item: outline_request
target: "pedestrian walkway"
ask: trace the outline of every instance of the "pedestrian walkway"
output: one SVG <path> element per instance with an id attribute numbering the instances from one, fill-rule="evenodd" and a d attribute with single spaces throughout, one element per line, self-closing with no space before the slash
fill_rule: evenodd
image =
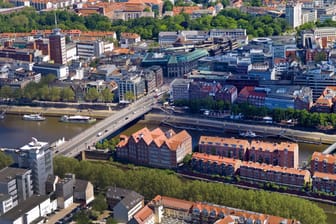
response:
<path id="1" fill-rule="evenodd" d="M 68 207 L 69 208 L 63 209 L 61 210 L 56 213 L 57 214 L 52 215 L 48 218 L 48 222 L 46 223 L 51 224 L 57 223 L 56 222 L 64 217 L 70 213 L 71 213 L 72 210 L 79 206 L 79 204 L 77 203 L 73 203 L 73 204 Z"/>

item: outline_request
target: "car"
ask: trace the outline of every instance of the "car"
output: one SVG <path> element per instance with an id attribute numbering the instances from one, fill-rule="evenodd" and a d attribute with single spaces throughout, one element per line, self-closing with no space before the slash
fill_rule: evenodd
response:
<path id="1" fill-rule="evenodd" d="M 125 117 L 125 120 L 128 120 L 128 117 Z"/>
<path id="2" fill-rule="evenodd" d="M 105 132 L 108 132 L 108 129 L 106 129 Z"/>
<path id="3" fill-rule="evenodd" d="M 100 132 L 97 134 L 97 138 L 98 137 L 102 136 L 102 132 Z"/>

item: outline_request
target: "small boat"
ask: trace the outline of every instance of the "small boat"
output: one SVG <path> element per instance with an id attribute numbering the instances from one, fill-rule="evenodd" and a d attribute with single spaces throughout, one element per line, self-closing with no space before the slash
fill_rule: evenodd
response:
<path id="1" fill-rule="evenodd" d="M 5 117 L 5 111 L 2 111 L 0 114 L 0 120 L 3 120 Z"/>
<path id="2" fill-rule="evenodd" d="M 248 137 L 252 138 L 257 137 L 256 133 L 255 133 L 250 130 L 248 130 L 248 131 L 240 133 L 240 136 L 244 137 Z"/>
<path id="3" fill-rule="evenodd" d="M 47 119 L 39 114 L 29 114 L 27 115 L 23 115 L 23 120 L 32 121 L 43 121 Z"/>
<path id="4" fill-rule="evenodd" d="M 83 116 L 79 115 L 69 116 L 66 115 L 62 116 L 60 120 L 61 122 L 72 123 L 92 123 L 96 121 L 96 119 L 94 118 L 92 118 L 88 116 Z"/>

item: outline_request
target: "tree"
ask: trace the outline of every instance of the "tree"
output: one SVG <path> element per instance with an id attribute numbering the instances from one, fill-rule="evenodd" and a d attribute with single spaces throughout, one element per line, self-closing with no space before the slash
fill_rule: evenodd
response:
<path id="1" fill-rule="evenodd" d="M 93 211 L 94 210 L 95 210 L 101 213 L 108 208 L 107 203 L 105 199 L 104 195 L 100 194 L 99 195 L 95 197 L 95 199 L 92 204 Z"/>
<path id="2" fill-rule="evenodd" d="M 13 94 L 13 91 L 10 86 L 6 85 L 2 87 L 1 86 L 0 93 L 0 97 L 5 98 L 12 98 Z"/>
<path id="3" fill-rule="evenodd" d="M 125 92 L 125 100 L 131 102 L 135 100 L 135 96 L 133 92 L 129 91 Z"/>
<path id="4" fill-rule="evenodd" d="M 112 102 L 113 98 L 114 98 L 114 94 L 111 92 L 109 88 L 105 88 L 102 92 L 101 90 L 101 97 L 103 101 L 107 103 L 108 102 Z"/>
<path id="5" fill-rule="evenodd" d="M 52 82 L 53 83 L 56 79 L 56 76 L 53 74 L 49 74 L 47 75 L 42 77 L 40 82 L 42 86 L 43 85 L 48 85 L 48 88 Z"/>
<path id="6" fill-rule="evenodd" d="M 171 1 L 167 0 L 165 0 L 164 3 L 163 8 L 163 12 L 170 11 L 174 10 L 173 9 L 173 5 Z"/>
<path id="7" fill-rule="evenodd" d="M 0 151 L 0 169 L 4 168 L 12 164 L 13 162 L 12 158 L 4 153 L 5 152 Z"/>
<path id="8" fill-rule="evenodd" d="M 49 92 L 48 99 L 52 101 L 58 101 L 60 100 L 60 96 L 61 92 L 60 88 L 56 87 L 53 87 L 49 89 Z"/>
<path id="9" fill-rule="evenodd" d="M 92 87 L 93 88 L 89 88 L 85 96 L 85 100 L 87 101 L 94 102 L 92 101 L 97 101 L 99 97 L 99 94 L 96 88 Z"/>
<path id="10" fill-rule="evenodd" d="M 66 87 L 62 89 L 61 94 L 61 99 L 64 101 L 74 101 L 75 99 L 75 94 L 73 90 L 69 87 Z"/>

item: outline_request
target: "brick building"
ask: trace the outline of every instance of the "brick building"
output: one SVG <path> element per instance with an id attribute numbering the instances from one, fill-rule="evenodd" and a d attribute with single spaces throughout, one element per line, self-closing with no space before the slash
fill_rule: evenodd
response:
<path id="1" fill-rule="evenodd" d="M 225 157 L 244 160 L 245 156 L 245 154 L 250 145 L 248 141 L 247 140 L 230 138 L 213 137 L 209 136 L 201 136 L 199 142 L 199 152 L 210 154 L 223 156 Z"/>
<path id="2" fill-rule="evenodd" d="M 323 173 L 321 172 L 316 171 L 313 176 L 312 179 L 312 183 L 313 191 L 318 191 L 322 192 L 329 193 L 336 195 L 336 174 Z"/>
<path id="3" fill-rule="evenodd" d="M 318 172 L 327 173 L 336 174 L 336 156 L 328 154 L 324 154 L 319 152 L 314 152 L 312 156 L 311 163 L 311 170 L 312 174 L 313 174 L 318 171 Z"/>
<path id="4" fill-rule="evenodd" d="M 249 148 L 247 152 L 247 160 L 255 162 L 270 164 L 277 166 L 293 168 L 298 168 L 299 160 L 298 145 L 297 143 L 283 142 L 278 143 L 274 142 L 265 142 L 257 140 L 252 140 Z"/>
<path id="5" fill-rule="evenodd" d="M 241 163 L 241 160 L 231 159 L 233 158 L 228 158 L 216 155 L 211 155 L 203 153 L 193 153 L 191 163 L 193 171 L 194 170 L 198 171 L 202 173 L 211 174 L 216 174 L 224 176 L 233 176 L 239 168 Z"/>
<path id="6" fill-rule="evenodd" d="M 169 130 L 165 132 L 158 128 L 151 131 L 146 127 L 140 130 L 139 130 L 128 137 L 124 135 L 120 135 L 120 142 L 116 148 L 117 157 L 121 159 L 125 159 L 129 161 L 137 164 L 146 165 L 154 167 L 167 168 L 176 168 L 178 164 L 182 161 L 187 154 L 191 154 L 192 150 L 192 139 L 188 132 L 184 130 L 176 134 L 173 130 Z"/>
<path id="7" fill-rule="evenodd" d="M 242 162 L 240 169 L 240 177 L 251 182 L 256 183 L 263 183 L 272 182 L 276 184 L 286 186 L 292 188 L 300 189 L 306 185 L 306 183 L 310 182 L 310 172 L 307 170 L 302 170 L 293 168 L 289 168 L 257 163 L 251 162 Z"/>

